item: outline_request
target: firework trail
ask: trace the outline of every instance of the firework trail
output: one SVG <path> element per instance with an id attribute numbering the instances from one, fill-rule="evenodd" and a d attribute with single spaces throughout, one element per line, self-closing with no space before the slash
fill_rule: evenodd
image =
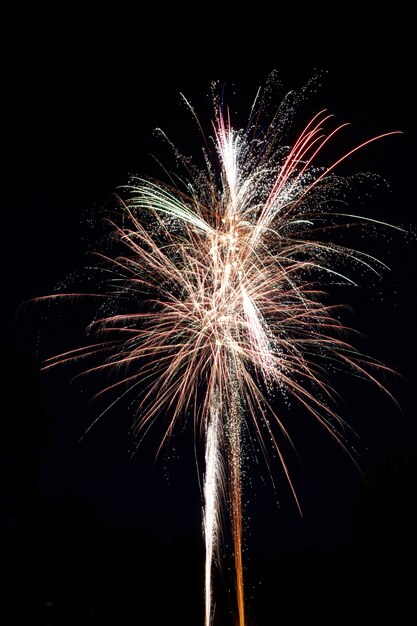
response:
<path id="1" fill-rule="evenodd" d="M 221 415 L 217 398 L 215 396 L 210 411 L 210 420 L 207 430 L 205 459 L 206 463 L 204 486 L 204 529 L 206 548 L 205 579 L 205 614 L 207 626 L 211 623 L 213 616 L 211 583 L 212 579 L 213 559 L 217 554 L 220 529 L 220 520 L 221 502 L 225 492 L 223 464 L 221 452 L 222 446 L 222 424 L 220 419 Z"/>
<path id="2" fill-rule="evenodd" d="M 213 134 L 203 151 L 206 166 L 200 169 L 173 149 L 185 168 L 186 180 L 172 177 L 172 184 L 136 178 L 124 189 L 125 197 L 118 210 L 122 218 L 109 221 L 113 247 L 120 254 L 98 254 L 105 282 L 100 297 L 120 308 L 108 315 L 102 308 L 87 330 L 97 335 L 97 343 L 50 358 L 44 368 L 70 362 L 83 363 L 82 375 L 106 372 L 115 374 L 115 380 L 96 395 L 116 394 L 110 406 L 127 395 L 137 395 L 137 431 L 142 437 L 160 415 L 169 416 L 161 446 L 167 441 L 179 416 L 192 414 L 197 435 L 205 437 L 204 526 L 206 553 L 205 576 L 205 623 L 209 626 L 213 621 L 212 572 L 218 548 L 222 502 L 228 502 L 234 548 L 237 626 L 245 626 L 242 544 L 242 473 L 244 436 L 256 438 L 267 462 L 270 441 L 296 502 L 300 507 L 282 452 L 283 443 L 291 439 L 272 402 L 277 392 L 312 415 L 347 450 L 342 430 L 343 424 L 335 409 L 336 396 L 328 379 L 336 364 L 381 386 L 373 371 L 388 369 L 357 351 L 345 338 L 347 330 L 338 318 L 338 308 L 325 303 L 328 283 L 354 283 L 353 279 L 345 276 L 346 266 L 378 274 L 385 266 L 370 255 L 331 241 L 331 235 L 347 224 L 363 224 L 364 219 L 340 210 L 340 202 L 350 182 L 334 175 L 334 169 L 351 154 L 385 134 L 361 143 L 324 168 L 317 161 L 330 140 L 346 125 L 331 127 L 331 116 L 324 110 L 313 117 L 290 148 L 283 141 L 283 133 L 291 118 L 293 107 L 285 98 L 268 125 L 259 122 L 264 104 L 258 93 L 246 130 L 233 130 L 227 111 L 216 101 Z"/>

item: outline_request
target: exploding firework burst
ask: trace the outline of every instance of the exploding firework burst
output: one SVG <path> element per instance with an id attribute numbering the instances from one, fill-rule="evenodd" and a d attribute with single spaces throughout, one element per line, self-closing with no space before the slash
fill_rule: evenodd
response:
<path id="1" fill-rule="evenodd" d="M 193 415 L 196 432 L 205 440 L 204 505 L 204 530 L 206 550 L 205 622 L 209 626 L 214 618 L 211 581 L 221 531 L 220 514 L 223 501 L 228 503 L 234 548 L 237 625 L 245 625 L 245 608 L 242 553 L 242 495 L 243 437 L 256 437 L 266 459 L 271 441 L 298 507 L 298 500 L 279 442 L 291 438 L 273 401 L 277 393 L 309 412 L 333 438 L 346 448 L 330 378 L 336 364 L 381 386 L 375 375 L 386 367 L 359 353 L 346 338 L 348 330 L 339 319 L 337 308 L 326 303 L 326 293 L 331 282 L 353 283 L 345 268 L 359 267 L 378 274 L 385 266 L 373 256 L 330 240 L 330 235 L 348 223 L 358 223 L 364 219 L 338 208 L 350 182 L 335 175 L 335 168 L 351 154 L 385 134 L 363 142 L 323 168 L 318 161 L 328 143 L 346 125 L 333 126 L 333 117 L 324 110 L 315 115 L 289 147 L 283 142 L 283 133 L 295 107 L 285 98 L 267 125 L 261 122 L 265 103 L 261 91 L 255 100 L 246 129 L 234 130 L 228 111 L 215 97 L 213 133 L 205 142 L 203 169 L 175 152 L 183 167 L 183 176 L 172 177 L 169 184 L 139 178 L 123 189 L 114 218 L 106 222 L 112 235 L 111 252 L 98 255 L 100 269 L 106 277 L 100 294 L 90 294 L 119 305 L 119 311 L 96 316 L 87 330 L 98 337 L 93 344 L 47 359 L 45 370 L 67 362 L 78 363 L 84 375 L 109 371 L 112 381 L 96 395 L 116 394 L 116 401 L 129 394 L 136 398 L 136 430 L 141 438 L 162 413 L 168 421 L 161 445 L 167 441 L 180 415 Z M 54 297 L 72 297 L 80 294 L 65 294 Z"/>

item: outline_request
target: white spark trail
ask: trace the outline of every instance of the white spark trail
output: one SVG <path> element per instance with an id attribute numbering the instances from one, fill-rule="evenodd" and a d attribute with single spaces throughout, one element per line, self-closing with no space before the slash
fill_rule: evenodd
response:
<path id="1" fill-rule="evenodd" d="M 221 507 L 221 500 L 224 494 L 224 472 L 222 455 L 221 451 L 222 447 L 221 441 L 223 437 L 218 395 L 216 393 L 216 399 L 210 408 L 210 419 L 207 430 L 205 458 L 206 468 L 204 484 L 204 529 L 206 556 L 205 565 L 205 626 L 211 626 L 214 615 L 214 607 L 212 601 L 212 576 L 213 566 L 218 556 Z"/>

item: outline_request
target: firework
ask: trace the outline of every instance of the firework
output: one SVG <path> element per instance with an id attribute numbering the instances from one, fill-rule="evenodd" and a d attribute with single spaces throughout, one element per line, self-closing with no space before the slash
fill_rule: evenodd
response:
<path id="1" fill-rule="evenodd" d="M 197 435 L 205 440 L 204 531 L 206 550 L 205 622 L 209 626 L 213 621 L 212 571 L 218 555 L 222 503 L 228 504 L 234 548 L 237 625 L 245 625 L 245 608 L 242 553 L 242 474 L 244 437 L 256 437 L 266 460 L 271 441 L 298 507 L 298 500 L 282 451 L 282 441 L 291 439 L 272 399 L 279 394 L 308 412 L 346 449 L 330 378 L 335 363 L 381 386 L 374 374 L 385 367 L 358 352 L 346 338 L 348 330 L 339 319 L 337 308 L 325 302 L 330 282 L 354 283 L 345 268 L 359 267 L 378 274 L 385 265 L 368 254 L 329 240 L 333 231 L 364 219 L 337 208 L 350 182 L 333 174 L 337 165 L 381 134 L 353 148 L 325 168 L 318 163 L 326 145 L 346 125 L 332 126 L 332 117 L 325 110 L 316 114 L 289 148 L 282 139 L 294 108 L 285 98 L 267 125 L 260 122 L 264 105 L 258 93 L 246 129 L 234 130 L 228 113 L 215 97 L 213 135 L 205 140 L 204 167 L 199 167 L 173 150 L 184 166 L 185 175 L 172 177 L 170 184 L 138 178 L 124 188 L 115 219 L 107 221 L 112 237 L 112 253 L 98 254 L 98 265 L 106 277 L 100 296 L 119 310 L 97 315 L 87 330 L 97 335 L 97 343 L 50 358 L 44 369 L 70 362 L 81 364 L 83 376 L 108 371 L 113 381 L 96 395 L 116 394 L 116 401 L 127 395 L 136 396 L 136 431 L 141 437 L 161 415 L 169 416 L 161 446 L 167 441 L 179 416 L 192 414 Z"/>

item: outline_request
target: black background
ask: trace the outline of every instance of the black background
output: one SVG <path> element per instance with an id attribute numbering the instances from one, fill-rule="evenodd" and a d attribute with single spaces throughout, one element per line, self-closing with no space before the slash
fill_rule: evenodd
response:
<path id="1" fill-rule="evenodd" d="M 80 444 L 78 440 L 97 412 L 88 399 L 92 391 L 63 370 L 47 376 L 39 373 L 41 359 L 80 342 L 89 312 L 73 305 L 51 311 L 25 302 L 52 292 L 56 285 L 85 266 L 92 235 L 88 224 L 131 174 L 160 174 L 150 154 L 163 154 L 152 130 L 160 125 L 187 154 L 199 149 L 198 131 L 178 96 L 182 91 L 209 125 L 211 80 L 226 84 L 237 120 L 243 124 L 256 90 L 275 69 L 287 90 L 300 88 L 318 71 L 320 87 L 309 103 L 312 112 L 327 107 L 339 121 L 353 124 L 344 136 L 349 146 L 376 134 L 397 129 L 405 134 L 377 142 L 354 156 L 344 172 L 371 170 L 390 184 L 371 199 L 361 213 L 405 227 L 410 234 L 359 242 L 363 249 L 383 259 L 392 269 L 378 285 L 342 293 L 354 311 L 347 320 L 367 336 L 366 350 L 401 374 L 386 380 L 402 411 L 379 392 L 358 381 L 334 380 L 342 398 L 342 412 L 361 437 L 356 443 L 360 472 L 320 429 L 295 412 L 287 416 L 300 458 L 290 454 L 290 465 L 305 517 L 300 518 L 277 468 L 277 498 L 267 480 L 258 479 L 252 466 L 245 496 L 247 517 L 245 553 L 249 623 L 265 625 L 297 619 L 304 611 L 329 622 L 335 610 L 348 614 L 378 615 L 407 608 L 413 584 L 406 569 L 415 559 L 417 436 L 415 417 L 415 246 L 413 61 L 415 20 L 400 7 L 333 14 L 313 9 L 253 6 L 249 15 L 215 6 L 136 9 L 119 4 L 110 8 L 64 4 L 31 8 L 17 4 L 4 13 L 2 44 L 2 268 L 2 348 L 3 376 L 1 516 L 3 610 L 9 623 L 150 623 L 202 623 L 203 619 L 203 549 L 201 535 L 201 503 L 195 466 L 192 424 L 177 429 L 170 446 L 154 463 L 159 431 L 149 437 L 133 459 L 129 459 L 131 414 L 117 410 L 107 415 Z M 224 575 L 216 577 L 217 599 L 216 625 L 230 623 L 230 545 L 224 550 Z M 300 112 L 298 130 L 306 122 Z"/>

